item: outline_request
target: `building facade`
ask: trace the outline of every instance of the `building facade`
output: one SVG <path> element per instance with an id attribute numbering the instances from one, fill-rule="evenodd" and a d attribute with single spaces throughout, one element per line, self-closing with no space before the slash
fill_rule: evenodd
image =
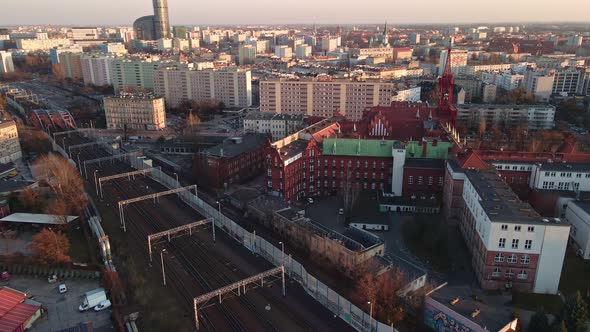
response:
<path id="1" fill-rule="evenodd" d="M 458 113 L 457 118 L 458 123 L 466 126 L 469 128 L 477 128 L 483 118 L 486 120 L 487 127 L 497 126 L 500 128 L 511 128 L 520 126 L 524 126 L 533 130 L 550 129 L 554 127 L 555 107 L 551 105 L 513 105 L 475 104 L 463 104 L 457 106 Z"/>
<path id="2" fill-rule="evenodd" d="M 0 164 L 4 164 L 18 160 L 22 157 L 22 154 L 18 136 L 18 133 L 16 124 L 13 120 L 8 121 L 0 120 Z"/>
<path id="3" fill-rule="evenodd" d="M 0 51 L 0 73 L 6 73 L 13 72 L 14 70 L 14 64 L 12 58 L 12 53 L 4 51 Z"/>
<path id="4" fill-rule="evenodd" d="M 81 63 L 83 79 L 85 84 L 88 85 L 103 86 L 112 85 L 112 64 L 115 58 L 113 55 L 100 55 L 84 54 L 81 58 Z"/>
<path id="5" fill-rule="evenodd" d="M 248 107 L 252 105 L 251 71 L 232 67 L 228 67 L 223 69 L 205 70 L 200 70 L 168 68 L 162 68 L 155 71 L 154 84 L 154 93 L 165 97 L 166 101 L 170 107 L 177 107 L 183 101 L 187 100 L 204 101 L 208 101 L 212 100 L 222 102 L 228 107 Z"/>
<path id="6" fill-rule="evenodd" d="M 329 117 L 338 112 L 350 120 L 356 121 L 361 119 L 365 109 L 375 106 L 388 106 L 394 101 L 406 97 L 411 100 L 416 97 L 416 89 L 409 91 L 407 95 L 402 92 L 406 88 L 398 89 L 398 84 L 378 80 L 364 81 L 354 81 L 343 79 L 328 80 L 314 79 L 291 80 L 279 79 L 268 79 L 260 82 L 260 106 L 262 112 L 285 114 L 303 114 L 311 116 Z"/>
<path id="7" fill-rule="evenodd" d="M 261 133 L 270 134 L 273 141 L 279 140 L 304 128 L 305 126 L 304 122 L 305 116 L 301 115 L 275 114 L 269 113 L 250 112 L 243 119 L 244 133 Z"/>
<path id="8" fill-rule="evenodd" d="M 104 97 L 104 105 L 107 127 L 109 129 L 127 129 L 150 130 L 157 130 L 166 128 L 166 120 L 164 99 L 148 94 L 136 94 L 122 93 L 121 95 L 109 97 Z"/>
<path id="9" fill-rule="evenodd" d="M 590 260 L 590 203 L 582 201 L 573 201 L 568 203 L 565 213 L 565 220 L 571 227 L 570 238 L 576 250 L 576 254 L 586 260 Z"/>
<path id="10" fill-rule="evenodd" d="M 83 80 L 82 64 L 81 60 L 84 53 L 78 53 L 64 52 L 59 54 L 59 65 L 63 70 L 65 78 L 69 78 L 73 80 Z"/>
<path id="11" fill-rule="evenodd" d="M 55 47 L 64 46 L 71 46 L 71 39 L 58 38 L 60 39 L 19 39 L 16 41 L 18 49 L 25 50 L 33 51 L 40 50 L 49 50 Z"/>
<path id="12" fill-rule="evenodd" d="M 519 291 L 549 294 L 557 294 L 559 282 L 570 230 L 570 226 L 559 221 L 546 219 L 537 214 L 530 205 L 521 201 L 495 171 L 466 170 L 463 191 L 464 206 L 461 214 L 460 229 L 471 254 L 472 265 L 481 287 L 486 290 L 501 289 L 514 289 Z"/>

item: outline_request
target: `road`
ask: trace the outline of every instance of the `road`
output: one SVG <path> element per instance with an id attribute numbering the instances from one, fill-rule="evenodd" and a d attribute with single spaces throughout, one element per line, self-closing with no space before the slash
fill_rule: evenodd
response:
<path id="1" fill-rule="evenodd" d="M 264 290 L 247 291 L 249 295 L 226 299 L 221 303 L 202 310 L 199 314 L 203 323 L 202 330 L 213 331 L 351 331 L 353 329 L 340 319 L 335 319 L 331 313 L 310 297 L 298 286 L 288 282 L 287 297 L 283 299 L 279 284 L 268 283 Z M 218 230 L 217 241 L 213 244 L 210 233 L 210 228 L 206 228 L 188 237 L 174 239 L 166 248 L 168 253 L 164 265 L 169 285 L 174 288 L 178 298 L 186 304 L 187 313 L 192 317 L 192 298 L 248 276 L 270 269 L 271 265 L 261 258 L 253 256 L 250 252 Z M 125 208 L 127 231 L 124 236 L 136 253 L 145 259 L 147 255 L 146 235 L 202 219 L 203 217 L 180 201 L 175 195 L 161 197 L 156 205 L 151 200 L 132 204 Z M 99 207 L 114 206 L 121 200 L 166 190 L 161 185 L 149 178 L 138 176 L 132 182 L 124 178 L 115 180 L 104 186 L 104 200 L 97 199 Z M 127 165 L 120 162 L 95 164 L 88 168 L 89 182 L 93 183 L 92 175 L 96 169 L 98 176 L 112 175 L 133 170 Z M 99 148 L 73 149 L 73 159 L 77 160 L 78 152 L 81 161 L 107 156 L 107 152 Z M 71 136 L 63 141 L 59 139 L 59 143 L 68 146 L 87 141 L 77 136 Z M 154 263 L 154 268 L 159 269 L 159 264 Z M 89 186 L 89 191 L 93 191 L 93 186 Z M 270 310 L 265 309 L 270 304 Z"/>

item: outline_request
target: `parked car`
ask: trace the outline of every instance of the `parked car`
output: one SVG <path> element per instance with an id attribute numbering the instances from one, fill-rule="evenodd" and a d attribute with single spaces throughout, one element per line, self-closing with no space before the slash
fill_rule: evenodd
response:
<path id="1" fill-rule="evenodd" d="M 65 284 L 60 284 L 58 288 L 59 289 L 59 293 L 62 294 L 66 293 L 67 292 L 67 288 Z"/>
<path id="2" fill-rule="evenodd" d="M 111 303 L 108 299 L 101 302 L 97 305 L 94 308 L 95 311 L 100 311 L 108 308 L 111 307 Z"/>
<path id="3" fill-rule="evenodd" d="M 48 280 L 48 283 L 53 283 L 57 282 L 57 275 L 53 274 L 54 275 L 50 275 L 47 280 Z"/>
<path id="4" fill-rule="evenodd" d="M 308 199 L 307 197 L 307 201 L 309 204 L 313 204 L 314 202 L 313 198 L 309 197 Z"/>

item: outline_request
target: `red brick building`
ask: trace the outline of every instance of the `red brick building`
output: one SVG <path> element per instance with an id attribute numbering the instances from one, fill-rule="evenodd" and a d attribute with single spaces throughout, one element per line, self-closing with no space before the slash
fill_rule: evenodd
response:
<path id="1" fill-rule="evenodd" d="M 226 139 L 223 143 L 203 151 L 198 152 L 195 156 L 194 163 L 194 167 L 196 174 L 199 183 L 218 188 L 230 185 L 234 183 L 240 183 L 253 177 L 263 174 L 264 164 L 264 153 L 265 149 L 270 143 L 270 139 L 267 135 L 257 134 L 246 134 L 239 137 L 234 137 Z"/>

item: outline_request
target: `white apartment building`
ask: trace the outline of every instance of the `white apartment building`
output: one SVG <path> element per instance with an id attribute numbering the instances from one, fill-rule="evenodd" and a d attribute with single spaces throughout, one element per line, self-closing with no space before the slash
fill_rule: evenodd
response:
<path id="1" fill-rule="evenodd" d="M 52 64 L 58 64 L 59 62 L 59 54 L 68 52 L 71 53 L 83 53 L 83 47 L 79 45 L 72 45 L 74 46 L 62 47 L 54 47 L 50 49 L 50 59 Z"/>
<path id="2" fill-rule="evenodd" d="M 303 114 L 311 116 L 331 117 L 335 112 L 339 112 L 350 120 L 356 121 L 362 119 L 362 113 L 367 107 L 380 106 L 389 106 L 393 100 L 397 100 L 405 98 L 415 99 L 418 91 L 414 88 L 407 92 L 400 92 L 407 88 L 398 89 L 398 84 L 378 80 L 354 81 L 343 79 L 326 80 L 318 79 L 310 79 L 292 80 L 276 78 L 260 81 L 260 106 L 261 112 L 284 114 Z M 418 100 L 405 100 L 409 102 Z"/>
<path id="3" fill-rule="evenodd" d="M 577 94 L 582 93 L 583 88 L 584 84 L 584 70 L 580 69 L 567 69 L 563 70 L 558 70 L 553 73 L 554 77 L 552 89 L 552 94 L 560 94 L 565 93 L 569 95 L 573 95 Z"/>
<path id="4" fill-rule="evenodd" d="M 0 164 L 4 164 L 15 161 L 21 158 L 22 154 L 17 131 L 16 123 L 12 120 L 8 121 L 0 120 Z"/>
<path id="5" fill-rule="evenodd" d="M 0 51 L 0 73 L 4 73 L 13 72 L 14 70 L 14 64 L 12 58 L 12 53 L 4 51 Z"/>
<path id="6" fill-rule="evenodd" d="M 296 58 L 301 59 L 309 57 L 312 55 L 312 46 L 310 46 L 306 44 L 301 44 L 296 46 Z"/>
<path id="7" fill-rule="evenodd" d="M 128 87 L 131 88 L 139 88 L 147 90 L 153 90 L 154 86 L 154 76 L 155 70 L 161 67 L 177 67 L 186 66 L 186 64 L 180 63 L 173 61 L 161 61 L 156 58 L 115 58 L 112 63 L 112 83 L 115 91 L 121 91 Z"/>
<path id="8" fill-rule="evenodd" d="M 251 112 L 243 118 L 244 133 L 266 133 L 271 134 L 273 142 L 279 140 L 304 128 L 305 126 L 303 121 L 305 117 L 304 115 L 277 114 L 257 112 Z"/>
<path id="9" fill-rule="evenodd" d="M 554 127 L 555 107 L 551 105 L 510 105 L 500 104 L 496 105 L 492 104 L 462 104 L 457 106 L 458 111 L 457 116 L 457 122 L 465 125 L 470 128 L 476 128 L 480 123 L 482 118 L 486 118 L 486 122 L 488 129 L 495 125 L 501 128 L 508 128 L 526 125 L 530 130 L 550 129 Z"/>
<path id="10" fill-rule="evenodd" d="M 325 36 L 321 38 L 321 50 L 325 52 L 332 52 L 336 50 L 340 45 L 340 37 L 335 37 Z"/>
<path id="11" fill-rule="evenodd" d="M 101 86 L 112 85 L 112 64 L 115 58 L 113 55 L 102 55 L 84 54 L 81 58 L 82 75 L 85 84 L 90 85 Z"/>
<path id="12" fill-rule="evenodd" d="M 524 75 L 518 74 L 514 74 L 510 72 L 504 72 L 500 73 L 496 72 L 481 72 L 480 74 L 483 82 L 489 84 L 494 84 L 505 90 L 510 91 L 520 87 L 524 78 Z"/>
<path id="13" fill-rule="evenodd" d="M 171 50 L 173 46 L 173 44 L 172 39 L 164 38 L 162 38 L 157 40 L 157 49 L 162 52 Z"/>
<path id="14" fill-rule="evenodd" d="M 455 67 L 463 66 L 467 66 L 468 54 L 468 50 L 463 50 L 453 49 L 451 52 L 451 59 L 450 61 L 451 65 L 451 69 Z M 440 54 L 439 65 L 438 75 L 440 76 L 444 72 L 447 59 L 448 50 L 442 50 Z"/>
<path id="15" fill-rule="evenodd" d="M 523 86 L 528 93 L 532 93 L 538 101 L 548 102 L 553 90 L 554 76 L 543 73 L 545 72 L 531 70 L 527 70 L 524 75 Z"/>
<path id="16" fill-rule="evenodd" d="M 572 163 L 541 163 L 533 166 L 530 179 L 530 189 L 536 189 L 572 191 L 590 191 L 590 164 Z"/>
<path id="17" fill-rule="evenodd" d="M 421 87 L 417 86 L 413 87 L 411 87 L 404 89 L 400 89 L 395 91 L 394 96 L 392 96 L 391 101 L 407 101 L 416 102 L 420 101 L 421 89 Z"/>
<path id="18" fill-rule="evenodd" d="M 101 45 L 100 46 L 100 51 L 103 53 L 110 53 L 120 55 L 124 55 L 128 53 L 128 52 L 123 43 L 105 43 Z"/>
<path id="19" fill-rule="evenodd" d="M 107 128 L 110 129 L 120 129 L 157 130 L 166 128 L 166 120 L 164 99 L 160 97 L 156 97 L 150 94 L 133 94 L 123 93 L 117 96 L 103 97 Z"/>
<path id="20" fill-rule="evenodd" d="M 239 46 L 239 48 L 238 61 L 240 65 L 254 64 L 256 61 L 256 47 L 252 45 L 243 44 Z"/>
<path id="21" fill-rule="evenodd" d="M 518 291 L 551 294 L 557 293 L 570 230 L 570 226 L 557 219 L 542 218 L 528 203 L 522 202 L 504 181 L 493 171 L 466 170 L 462 196 L 464 203 L 460 224 L 460 229 L 472 256 L 472 264 L 479 283 L 485 289 L 514 289 Z"/>
<path id="22" fill-rule="evenodd" d="M 73 27 L 71 30 L 72 39 L 75 40 L 94 40 L 99 38 L 98 29 L 94 27 Z"/>
<path id="23" fill-rule="evenodd" d="M 570 201 L 567 206 L 565 213 L 565 221 L 571 226 L 570 237 L 576 249 L 577 254 L 588 261 L 590 258 L 590 202 L 580 201 Z"/>
<path id="24" fill-rule="evenodd" d="M 62 46 L 71 46 L 71 39 L 65 39 L 59 38 L 61 39 L 18 39 L 16 42 L 18 49 L 31 51 L 42 50 L 49 50 L 55 47 Z"/>
<path id="25" fill-rule="evenodd" d="M 165 97 L 167 104 L 171 107 L 177 107 L 183 100 L 191 100 L 200 101 L 213 100 L 222 102 L 228 107 L 248 107 L 252 105 L 251 71 L 232 67 L 225 67 L 227 68 L 216 70 L 207 69 L 205 70 L 196 70 L 185 68 L 181 69 L 171 68 L 162 68 L 155 71 L 154 82 L 154 92 L 159 95 Z"/>
<path id="26" fill-rule="evenodd" d="M 378 57 L 383 57 L 387 60 L 392 60 L 394 56 L 394 48 L 351 48 L 349 51 L 350 57 L 355 58 Z"/>
<path id="27" fill-rule="evenodd" d="M 279 45 L 275 46 L 275 55 L 280 58 L 292 58 L 292 50 L 289 46 L 283 45 Z"/>

